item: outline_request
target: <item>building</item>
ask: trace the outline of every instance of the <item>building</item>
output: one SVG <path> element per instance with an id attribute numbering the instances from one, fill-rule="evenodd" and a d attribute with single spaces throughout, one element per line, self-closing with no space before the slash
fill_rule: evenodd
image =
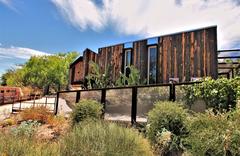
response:
<path id="1" fill-rule="evenodd" d="M 217 53 L 217 27 L 214 26 L 166 35 L 130 42 L 99 48 L 97 53 L 87 48 L 83 53 L 83 56 L 81 56 L 70 65 L 70 74 L 69 81 L 72 86 L 86 83 L 85 82 L 85 78 L 90 71 L 89 66 L 89 62 L 92 61 L 96 62 L 99 66 L 102 72 L 106 71 L 107 66 L 111 66 L 112 80 L 114 81 L 120 76 L 120 72 L 125 73 L 126 71 L 126 66 L 133 65 L 140 71 L 140 80 L 146 80 L 146 84 L 167 83 L 171 80 L 179 82 L 188 82 L 197 78 L 210 76 L 217 79 L 218 75 L 217 66 L 218 66 Z"/>

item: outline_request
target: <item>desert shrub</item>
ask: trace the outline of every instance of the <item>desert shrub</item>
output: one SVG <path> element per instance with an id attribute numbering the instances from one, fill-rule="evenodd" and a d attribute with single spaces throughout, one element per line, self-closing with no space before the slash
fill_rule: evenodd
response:
<path id="1" fill-rule="evenodd" d="M 221 111 L 226 109 L 228 110 L 231 108 L 235 108 L 236 104 L 236 100 L 239 92 L 240 81 L 240 77 L 235 77 L 237 78 L 231 79 L 221 78 L 216 80 L 209 78 L 204 79 L 203 82 L 198 84 L 185 86 L 184 89 L 186 93 L 184 97 L 186 104 L 190 105 L 191 106 L 197 98 L 198 99 L 203 99 L 207 105 L 208 108 L 214 108 L 215 110 L 219 110 Z"/>
<path id="2" fill-rule="evenodd" d="M 240 123 L 240 118 L 239 120 L 240 115 L 239 111 L 235 111 L 228 113 L 218 113 L 210 111 L 203 114 L 198 114 L 193 118 L 189 124 L 189 135 L 186 139 L 187 148 L 193 155 L 197 155 L 201 156 L 208 155 L 212 156 L 219 155 L 239 155 L 240 151 L 240 126 L 236 123 Z"/>
<path id="3" fill-rule="evenodd" d="M 100 119 L 102 112 L 103 107 L 102 106 L 99 102 L 92 100 L 83 100 L 76 104 L 76 105 L 71 115 L 73 125 L 74 124 L 78 123 L 86 119 Z"/>
<path id="4" fill-rule="evenodd" d="M 7 126 L 11 126 L 16 124 L 16 120 L 15 120 L 12 118 L 8 118 L 0 122 L 0 126 L 6 127 Z"/>
<path id="5" fill-rule="evenodd" d="M 57 127 L 62 125 L 66 123 L 67 123 L 67 121 L 64 116 L 52 116 L 48 118 L 47 123 L 48 124 L 54 127 Z"/>
<path id="6" fill-rule="evenodd" d="M 145 156 L 152 155 L 151 149 L 149 144 L 147 140 L 142 137 L 138 132 L 132 129 L 121 127 L 113 123 L 108 123 L 100 121 L 84 121 L 79 124 L 73 128 L 72 132 L 65 136 L 61 145 L 61 155 L 69 155 L 73 156 L 84 155 L 96 155 L 100 156 L 111 155 L 116 155 L 123 156 L 127 155 L 136 156 Z"/>
<path id="7" fill-rule="evenodd" d="M 60 152 L 59 145 L 59 144 L 55 142 L 49 143 L 51 142 L 39 142 L 35 140 L 27 138 L 28 137 L 22 136 L 17 136 L 9 134 L 6 134 L 0 133 L 0 155 L 5 156 L 33 156 L 31 155 L 38 156 L 44 156 L 59 155 L 59 150 Z"/>
<path id="8" fill-rule="evenodd" d="M 49 117 L 53 116 L 53 115 L 47 108 L 43 106 L 38 106 L 40 107 L 34 107 L 28 108 L 22 111 L 20 115 L 22 118 L 22 120 L 26 121 L 31 120 L 35 120 L 41 123 L 47 123 Z"/>
<path id="9" fill-rule="evenodd" d="M 169 151 L 181 151 L 183 148 L 183 141 L 182 143 L 183 138 L 185 138 L 188 133 L 186 123 L 187 114 L 186 110 L 181 107 L 179 103 L 169 102 L 165 101 L 167 102 L 158 102 L 156 103 L 154 108 L 148 113 L 147 132 L 147 136 L 150 140 L 153 145 L 154 145 L 156 152 L 160 153 L 161 154 L 165 154 Z"/>
<path id="10" fill-rule="evenodd" d="M 28 120 L 30 121 L 23 121 L 18 127 L 12 128 L 12 134 L 16 135 L 17 136 L 26 136 L 30 137 L 34 135 L 34 131 L 35 132 L 37 127 L 41 125 L 41 124 L 36 121 Z"/>

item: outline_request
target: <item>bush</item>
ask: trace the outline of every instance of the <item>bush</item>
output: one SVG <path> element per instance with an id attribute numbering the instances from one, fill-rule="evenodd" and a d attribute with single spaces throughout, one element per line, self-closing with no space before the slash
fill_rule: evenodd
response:
<path id="1" fill-rule="evenodd" d="M 99 102 L 92 100 L 83 100 L 78 103 L 77 103 L 75 108 L 74 108 L 72 113 L 71 115 L 72 119 L 72 123 L 75 124 L 80 122 L 86 119 L 100 119 L 101 115 L 102 115 L 102 111 L 103 107 L 102 106 Z"/>
<path id="2" fill-rule="evenodd" d="M 239 127 L 240 119 L 240 112 L 238 111 L 228 113 L 224 114 L 217 114 L 212 112 L 208 112 L 204 114 L 199 114 L 190 121 L 189 128 L 190 132 L 188 137 L 186 139 L 186 143 L 188 144 L 187 149 L 194 155 L 198 155 L 202 156 L 207 155 L 239 155 L 240 151 L 240 125 Z"/>
<path id="3" fill-rule="evenodd" d="M 73 156 L 84 155 L 99 155 L 97 156 L 113 155 L 126 156 L 124 155 L 139 156 L 148 156 L 152 154 L 149 143 L 137 132 L 132 129 L 124 128 L 117 125 L 113 123 L 106 123 L 99 121 L 85 121 L 76 126 L 75 126 L 72 132 L 65 136 L 61 145 L 61 155 L 69 155 Z"/>
<path id="4" fill-rule="evenodd" d="M 17 136 L 25 136 L 29 137 L 33 136 L 35 132 L 37 127 L 41 125 L 41 124 L 36 121 L 32 121 L 30 120 L 28 121 L 23 121 L 18 127 L 12 128 L 12 133 Z"/>
<path id="5" fill-rule="evenodd" d="M 147 136 L 155 147 L 156 151 L 161 154 L 165 154 L 169 151 L 180 151 L 183 149 L 183 145 L 182 141 L 184 137 L 185 138 L 188 133 L 186 123 L 187 114 L 186 110 L 181 107 L 180 104 L 172 102 L 157 102 L 152 110 L 148 113 Z"/>
<path id="6" fill-rule="evenodd" d="M 185 86 L 184 89 L 186 93 L 184 98 L 187 104 L 191 106 L 194 102 L 195 100 L 199 99 L 203 99 L 207 105 L 208 108 L 213 108 L 217 110 L 223 111 L 225 109 L 229 110 L 231 108 L 235 108 L 237 101 L 237 97 L 240 91 L 239 89 L 240 83 L 240 77 L 235 77 L 237 78 L 231 79 L 222 78 L 220 79 L 214 80 L 210 78 L 207 78 L 203 80 L 203 82 L 198 84 Z"/>
<path id="7" fill-rule="evenodd" d="M 24 110 L 20 113 L 20 115 L 22 119 L 22 120 L 26 121 L 31 120 L 37 121 L 41 123 L 47 123 L 47 122 L 49 118 L 49 117 L 53 117 L 53 115 L 47 108 L 43 106 L 38 106 L 40 107 L 34 107 L 28 108 Z"/>
<path id="8" fill-rule="evenodd" d="M 9 126 L 15 125 L 16 123 L 16 121 L 15 120 L 11 118 L 8 118 L 0 122 L 0 126 L 4 127 Z"/>

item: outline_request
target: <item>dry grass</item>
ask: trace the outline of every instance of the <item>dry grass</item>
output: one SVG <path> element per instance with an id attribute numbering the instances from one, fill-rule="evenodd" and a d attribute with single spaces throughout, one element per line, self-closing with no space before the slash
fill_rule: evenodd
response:
<path id="1" fill-rule="evenodd" d="M 41 123 L 47 123 L 50 117 L 53 117 L 53 115 L 47 108 L 43 106 L 38 106 L 40 107 L 33 107 L 26 109 L 20 113 L 20 115 L 23 121 L 32 120 L 37 121 Z"/>

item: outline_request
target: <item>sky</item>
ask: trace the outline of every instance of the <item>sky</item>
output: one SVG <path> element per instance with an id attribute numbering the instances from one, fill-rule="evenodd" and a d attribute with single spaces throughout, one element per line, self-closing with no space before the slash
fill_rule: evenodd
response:
<path id="1" fill-rule="evenodd" d="M 218 49 L 227 49 L 240 48 L 240 0 L 0 0 L 0 76 L 6 69 L 13 68 L 18 64 L 26 62 L 31 56 L 38 55 L 48 55 L 60 52 L 78 51 L 80 54 L 85 48 L 89 48 L 97 52 L 98 48 L 110 45 L 144 38 L 200 28 L 215 25 L 217 25 L 218 30 Z"/>

